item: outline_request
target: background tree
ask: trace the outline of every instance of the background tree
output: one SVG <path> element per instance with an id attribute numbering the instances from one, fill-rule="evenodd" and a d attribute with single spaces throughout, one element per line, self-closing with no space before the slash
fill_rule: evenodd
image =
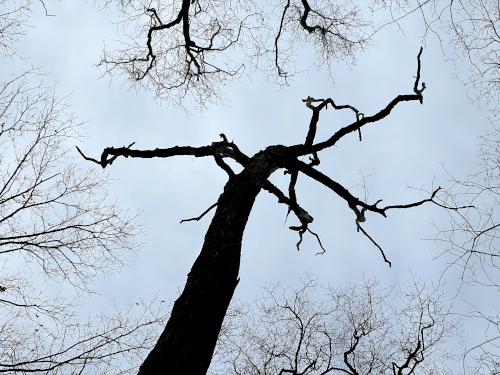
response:
<path id="1" fill-rule="evenodd" d="M 452 59 L 468 59 L 469 72 L 459 72 L 460 80 L 478 91 L 469 91 L 473 96 L 489 106 L 495 112 L 498 107 L 500 97 L 499 60 L 500 47 L 499 18 L 500 6 L 496 0 L 467 0 L 463 1 L 435 0 L 420 1 L 376 0 L 371 3 L 289 0 L 276 3 L 234 1 L 225 5 L 217 2 L 185 1 L 174 2 L 133 0 L 120 2 L 124 36 L 122 44 L 104 54 L 101 64 L 108 74 L 125 73 L 133 86 L 141 86 L 153 90 L 158 97 L 178 103 L 184 102 L 187 95 L 202 104 L 220 93 L 221 84 L 241 76 L 242 70 L 254 68 L 268 72 L 270 77 L 284 84 L 298 71 L 308 68 L 331 69 L 332 64 L 341 60 L 353 63 L 357 54 L 384 28 L 396 25 L 403 30 L 405 18 L 421 18 L 423 40 L 435 37 L 440 40 L 443 51 Z M 311 60 L 304 52 L 313 52 Z M 115 1 L 107 0 L 102 3 L 109 5 Z M 445 46 L 449 40 L 453 48 Z"/>
<path id="2" fill-rule="evenodd" d="M 462 1 L 435 1 L 413 2 L 396 1 L 380 2 L 382 6 L 390 8 L 393 13 L 393 21 L 397 22 L 415 12 L 420 14 L 425 22 L 425 30 L 431 35 L 438 37 L 446 54 L 456 61 L 466 58 L 468 70 L 458 73 L 458 77 L 468 88 L 470 97 L 491 112 L 491 127 L 480 139 L 479 161 L 475 172 L 467 176 L 459 176 L 455 171 L 448 171 L 451 181 L 450 185 L 446 190 L 446 201 L 454 205 L 469 205 L 467 209 L 453 212 L 449 211 L 450 217 L 448 223 L 439 226 L 437 240 L 448 260 L 446 275 L 457 271 L 460 289 L 468 287 L 475 289 L 477 294 L 484 287 L 498 290 L 500 285 L 499 278 L 499 224 L 498 214 L 500 135 L 498 128 L 498 116 L 500 105 L 500 3 L 496 1 L 485 1 L 466 0 Z M 477 301 L 469 302 L 461 314 L 468 317 L 478 325 L 483 325 L 484 337 L 477 340 L 465 350 L 463 361 L 463 371 L 469 371 L 473 373 L 498 373 L 500 369 L 499 347 L 500 333 L 499 305 L 494 303 L 487 306 L 478 306 Z M 443 25 L 447 32 L 443 33 Z"/>
<path id="3" fill-rule="evenodd" d="M 440 227 L 436 240 L 444 246 L 442 256 L 446 255 L 448 260 L 446 275 L 454 272 L 459 274 L 459 288 L 472 288 L 476 290 L 488 288 L 498 291 L 500 284 L 499 275 L 500 257 L 499 231 L 500 227 L 499 216 L 500 158 L 500 134 L 497 128 L 481 138 L 480 158 L 476 172 L 469 176 L 457 177 L 450 173 L 452 184 L 444 198 L 452 204 L 469 204 L 469 208 L 451 213 L 447 224 Z M 500 319 L 498 305 L 493 303 L 489 306 L 478 306 L 476 301 L 468 302 L 463 315 L 484 326 L 484 337 L 466 348 L 463 359 L 463 368 L 478 373 L 498 373 L 500 366 L 499 346 L 500 338 Z"/>
<path id="4" fill-rule="evenodd" d="M 311 279 L 305 279 L 299 287 L 295 289 L 281 287 L 277 285 L 266 289 L 265 293 L 256 306 L 237 305 L 229 311 L 219 339 L 210 374 L 370 374 L 442 374 L 447 373 L 442 360 L 447 357 L 446 348 L 447 338 L 454 333 L 455 327 L 446 307 L 441 305 L 439 293 L 416 283 L 404 291 L 397 288 L 383 289 L 373 281 L 366 280 L 362 283 L 339 288 L 321 288 Z"/>
<path id="5" fill-rule="evenodd" d="M 14 51 L 14 44 L 24 32 L 24 28 L 26 19 L 26 15 L 29 11 L 29 2 L 18 1 L 20 2 L 12 1 L 5 1 L 0 4 L 0 30 L 1 34 L 0 43 L 0 47 L 2 55 L 11 55 Z"/>
<path id="6" fill-rule="evenodd" d="M 202 1 L 152 2 L 139 0 L 120 2 L 119 9 L 122 15 L 123 39 L 114 49 L 105 51 L 101 64 L 108 74 L 123 73 L 130 78 L 131 85 L 151 89 L 161 98 L 176 103 L 183 103 L 192 100 L 199 105 L 218 97 L 224 84 L 241 76 L 245 68 L 249 71 L 253 67 L 267 71 L 271 77 L 276 77 L 280 83 L 286 83 L 287 78 L 295 73 L 296 55 L 302 56 L 300 49 L 304 43 L 311 43 L 318 53 L 314 64 L 319 67 L 341 59 L 352 61 L 356 52 L 365 46 L 369 26 L 356 6 L 346 3 L 337 5 L 327 0 L 310 5 L 307 1 L 288 1 L 283 6 L 264 2 L 206 2 Z M 109 5 L 114 1 L 104 1 Z M 306 66 L 311 65 L 307 58 Z"/>
<path id="7" fill-rule="evenodd" d="M 93 171 L 81 168 L 70 153 L 82 127 L 69 112 L 66 99 L 57 98 L 53 88 L 44 84 L 39 70 L 32 69 L 0 83 L 0 334 L 1 338 L 0 373 L 123 373 L 134 369 L 137 361 L 152 345 L 151 334 L 163 319 L 156 306 L 140 303 L 111 317 L 83 318 L 76 313 L 75 292 L 86 295 L 91 291 L 91 283 L 99 274 L 119 270 L 122 265 L 121 257 L 134 245 L 132 236 L 138 232 L 131 217 L 122 212 L 105 197 L 106 178 Z M 0 52 L 6 57 L 21 60 L 16 54 L 15 43 L 23 31 L 30 2 L 5 1 L 0 6 Z"/>

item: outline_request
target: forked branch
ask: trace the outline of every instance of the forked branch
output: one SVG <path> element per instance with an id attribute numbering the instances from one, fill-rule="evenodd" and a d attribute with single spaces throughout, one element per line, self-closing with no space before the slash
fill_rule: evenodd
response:
<path id="1" fill-rule="evenodd" d="M 311 145 L 303 144 L 290 146 L 290 151 L 294 153 L 296 156 L 300 156 L 313 153 L 317 153 L 333 146 L 343 137 L 353 132 L 359 132 L 363 126 L 380 121 L 389 115 L 394 108 L 400 103 L 410 101 L 418 101 L 423 104 L 423 91 L 427 88 L 424 82 L 419 88 L 421 71 L 421 59 L 422 49 L 421 47 L 417 57 L 417 71 L 413 88 L 414 94 L 399 95 L 386 105 L 387 106 L 372 116 L 366 116 L 362 113 L 358 111 L 355 107 L 348 105 L 337 106 L 332 99 L 313 99 L 321 104 L 313 108 L 313 117 L 316 110 L 326 108 L 327 104 L 331 104 L 336 109 L 342 109 L 347 108 L 352 110 L 356 115 L 356 121 L 336 131 L 331 137 L 324 141 Z M 311 97 L 309 103 L 313 102 Z"/>
<path id="2" fill-rule="evenodd" d="M 302 100 L 312 112 L 307 134 L 303 144 L 288 146 L 271 146 L 262 151 L 272 166 L 272 171 L 283 167 L 290 175 L 290 179 L 287 196 L 267 179 L 261 188 L 278 197 L 278 202 L 288 205 L 288 213 L 293 212 L 301 224 L 289 228 L 299 233 L 298 249 L 302 241 L 304 233 L 309 232 L 316 238 L 323 253 L 325 250 L 318 235 L 308 228 L 313 220 L 312 216 L 298 204 L 295 188 L 300 172 L 304 174 L 328 188 L 345 201 L 350 209 L 354 212 L 357 231 L 363 234 L 379 249 L 385 262 L 391 265 L 382 248 L 360 224 L 366 221 L 366 212 L 374 212 L 386 218 L 388 210 L 413 208 L 429 203 L 448 209 L 456 210 L 468 207 L 449 207 L 437 201 L 436 196 L 440 188 L 435 189 L 428 198 L 405 204 L 398 204 L 379 207 L 382 198 L 371 205 L 355 196 L 341 184 L 315 168 L 320 162 L 318 155 L 320 151 L 333 146 L 344 136 L 357 131 L 361 137 L 361 129 L 364 125 L 377 122 L 385 118 L 399 103 L 407 101 L 418 101 L 423 104 L 423 92 L 426 87 L 425 83 L 420 83 L 421 75 L 421 62 L 422 48 L 420 48 L 417 58 L 417 68 L 412 94 L 398 95 L 376 114 L 367 117 L 357 108 L 349 104 L 338 105 L 332 98 L 317 99 L 310 96 Z M 222 141 L 214 142 L 210 145 L 198 147 L 188 146 L 176 146 L 168 148 L 158 148 L 151 150 L 132 150 L 133 143 L 128 146 L 116 148 L 110 147 L 104 149 L 99 160 L 87 156 L 77 147 L 82 157 L 103 167 L 110 165 L 119 157 L 150 158 L 186 155 L 198 157 L 213 157 L 217 165 L 225 171 L 231 180 L 240 178 L 223 159 L 229 158 L 234 160 L 244 168 L 254 168 L 253 159 L 242 152 L 233 142 L 229 142 L 225 135 L 221 134 Z M 324 141 L 315 144 L 318 123 L 321 111 L 329 106 L 336 110 L 349 109 L 355 116 L 354 122 L 337 130 L 331 137 Z M 305 9 L 301 22 L 308 27 L 312 27 L 311 32 L 319 30 L 307 24 L 306 20 L 311 10 L 307 2 L 303 1 Z M 161 25 L 161 20 L 155 9 L 148 9 L 153 23 Z M 218 204 L 215 203 L 197 217 L 181 221 L 199 220 Z M 182 9 L 177 19 L 164 27 L 172 27 L 186 15 Z M 309 164 L 298 160 L 298 156 L 311 155 Z M 183 0 L 183 6 L 190 7 Z M 200 48 L 193 44 L 193 47 Z"/>

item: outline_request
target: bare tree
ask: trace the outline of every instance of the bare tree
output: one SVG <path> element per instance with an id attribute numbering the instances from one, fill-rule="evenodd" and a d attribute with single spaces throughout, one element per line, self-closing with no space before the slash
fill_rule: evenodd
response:
<path id="1" fill-rule="evenodd" d="M 498 1 L 490 0 L 450 2 L 449 10 L 450 24 L 455 45 L 459 48 L 467 58 L 470 64 L 469 74 L 465 82 L 479 89 L 476 96 L 483 99 L 490 105 L 492 110 L 497 113 L 500 103 L 500 5 Z"/>
<path id="2" fill-rule="evenodd" d="M 78 139 L 81 126 L 70 113 L 65 99 L 57 98 L 53 88 L 44 84 L 39 70 L 32 69 L 0 83 L 0 343 L 0 373 L 48 373 L 52 374 L 85 373 L 121 373 L 134 372 L 144 354 L 155 343 L 151 339 L 164 321 L 164 313 L 155 306 L 139 302 L 126 311 L 118 311 L 111 317 L 83 318 L 77 315 L 74 297 L 66 298 L 58 284 L 72 285 L 73 291 L 89 293 L 89 283 L 99 274 L 121 269 L 123 252 L 131 249 L 137 228 L 131 219 L 105 198 L 106 177 L 79 166 L 71 146 Z M 15 44 L 24 33 L 32 2 L 12 0 L 0 3 L 0 54 L 14 59 L 18 58 Z M 36 1 L 37 6 L 45 7 L 44 1 Z"/>
<path id="3" fill-rule="evenodd" d="M 298 203 L 295 188 L 299 175 L 303 174 L 327 187 L 346 202 L 353 214 L 356 227 L 380 252 L 385 262 L 391 265 L 382 248 L 363 226 L 370 212 L 386 216 L 389 210 L 411 208 L 427 203 L 455 209 L 460 207 L 443 203 L 445 198 L 438 200 L 439 188 L 430 192 L 429 197 L 412 203 L 381 206 L 381 200 L 371 203 L 354 196 L 341 184 L 319 170 L 319 153 L 334 146 L 344 137 L 354 132 L 362 141 L 362 128 L 385 118 L 403 101 L 422 101 L 425 84 L 421 82 L 421 50 L 417 59 L 417 70 L 411 93 L 398 95 L 377 113 L 366 115 L 354 105 L 339 105 L 331 98 L 317 99 L 309 96 L 302 101 L 312 114 L 304 143 L 290 146 L 275 145 L 249 157 L 223 135 L 221 141 L 200 147 L 186 146 L 149 150 L 136 150 L 131 147 L 106 148 L 98 160 L 82 155 L 103 167 L 112 164 L 119 156 L 148 158 L 187 155 L 210 157 L 228 174 L 229 180 L 219 200 L 195 220 L 201 219 L 213 207 L 216 212 L 206 236 L 204 246 L 189 275 L 185 289 L 175 304 L 169 321 L 157 344 L 141 367 L 141 373 L 205 373 L 209 365 L 221 325 L 238 279 L 242 235 L 255 198 L 262 188 L 274 195 L 298 218 L 298 224 L 290 228 L 299 234 L 298 248 L 306 232 L 316 237 L 320 248 L 324 250 L 318 235 L 311 230 L 312 216 Z M 200 104 L 217 93 L 219 85 L 241 73 L 246 64 L 254 64 L 275 75 L 284 83 L 295 70 L 295 56 L 300 45 L 313 46 L 320 55 L 314 62 L 319 66 L 341 59 L 352 60 L 370 37 L 370 25 L 355 6 L 348 4 L 335 5 L 328 1 L 287 1 L 275 7 L 247 2 L 210 2 L 184 0 L 170 5 L 162 2 L 121 1 L 126 30 L 130 37 L 120 49 L 104 55 L 101 63 L 109 73 L 125 72 L 134 84 L 153 88 L 157 95 L 180 101 L 189 94 Z M 74 166 L 57 173 L 53 167 L 67 157 L 63 143 L 74 136 L 74 122 L 65 117 L 64 104 L 48 94 L 45 87 L 25 87 L 21 77 L 3 85 L 5 108 L 1 134 L 14 151 L 4 158 L 6 176 L 3 182 L 1 212 L 4 228 L 1 246 L 5 255 L 21 255 L 28 261 L 38 265 L 48 277 L 65 279 L 83 290 L 95 273 L 117 265 L 116 251 L 129 245 L 123 242 L 131 230 L 130 223 L 121 219 L 112 206 L 92 198 L 101 185 L 92 173 L 81 176 Z M 101 348 L 130 335 L 122 329 L 122 319 L 90 340 L 87 330 L 68 348 L 68 341 L 39 342 L 40 353 L 30 357 L 20 349 L 28 360 L 11 356 L 6 359 L 5 371 L 55 371 L 68 363 L 84 371 L 99 363 L 109 365 L 108 359 L 123 352 L 140 352 L 148 347 L 142 343 L 97 354 Z M 27 285 L 15 275 L 6 277 L 2 291 L 6 297 L 4 304 L 12 309 L 17 308 L 31 321 L 42 313 L 49 317 L 66 314 L 62 305 L 56 301 L 33 300 L 35 293 L 21 294 L 14 286 Z M 353 113 L 353 121 L 320 142 L 315 139 L 320 114 L 329 107 L 338 110 L 345 109 Z M 22 32 L 22 22 L 30 2 L 16 2 L 12 12 L 2 11 L 7 38 L 2 41 L 4 51 L 11 51 L 10 46 Z M 269 182 L 268 177 L 280 168 L 291 176 L 287 194 Z M 397 373 L 418 364 L 416 354 L 393 364 L 392 371 Z M 243 171 L 237 175 L 223 159 L 231 158 L 243 167 Z M 483 24 L 495 31 L 496 19 L 490 15 Z M 455 16 L 456 35 L 469 36 L 459 25 Z M 304 156 L 310 156 L 308 164 L 299 159 Z M 17 331 L 6 323 L 6 332 Z M 424 9 L 425 4 L 418 3 L 417 10 Z M 51 364 L 36 368 L 45 361 Z"/>
<path id="4" fill-rule="evenodd" d="M 20 255 L 28 261 L 37 263 L 48 276 L 60 277 L 76 286 L 85 288 L 86 281 L 102 268 L 116 267 L 120 265 L 116 252 L 131 247 L 131 235 L 135 230 L 129 218 L 119 214 L 117 207 L 105 201 L 102 192 L 105 181 L 95 172 L 82 170 L 74 163 L 70 163 L 67 144 L 76 139 L 79 125 L 67 112 L 64 101 L 56 98 L 50 88 L 39 85 L 34 86 L 30 80 L 36 79 L 36 74 L 32 72 L 23 74 L 2 85 L 0 89 L 2 154 L 1 158 L 2 178 L 0 193 L 1 232 L 0 251 L 4 259 Z"/>
<path id="5" fill-rule="evenodd" d="M 443 250 L 441 256 L 446 258 L 448 262 L 447 268 L 443 275 L 457 272 L 459 276 L 459 289 L 470 287 L 477 291 L 489 289 L 496 293 L 500 287 L 499 273 L 500 269 L 500 224 L 499 220 L 500 164 L 499 130 L 494 128 L 491 132 L 481 137 L 480 160 L 477 171 L 471 175 L 461 178 L 450 175 L 452 184 L 442 197 L 447 204 L 467 204 L 469 208 L 451 213 L 448 222 L 439 226 L 436 239 Z M 469 319 L 476 327 L 480 327 L 484 335 L 466 349 L 463 360 L 463 367 L 474 373 L 498 373 L 500 369 L 499 347 L 500 339 L 500 328 L 499 305 L 494 303 L 490 306 L 477 306 L 470 301 L 461 314 Z"/>
<path id="6" fill-rule="evenodd" d="M 270 146 L 252 156 L 248 156 L 222 134 L 222 140 L 203 147 L 185 146 L 147 150 L 132 149 L 133 144 L 125 147 L 107 147 L 98 160 L 87 156 L 79 150 L 83 157 L 105 168 L 121 156 L 145 158 L 191 155 L 197 157 L 212 157 L 218 166 L 228 173 L 229 179 L 218 201 L 196 219 L 200 219 L 212 209 L 216 210 L 206 235 L 203 247 L 190 272 L 184 290 L 175 303 L 167 325 L 154 348 L 141 367 L 140 374 L 180 373 L 203 374 L 207 371 L 224 317 L 238 280 L 242 235 L 256 196 L 263 189 L 276 196 L 279 202 L 287 205 L 290 212 L 294 213 L 300 224 L 289 227 L 299 234 L 298 248 L 304 234 L 310 233 L 316 237 L 321 248 L 322 244 L 317 234 L 309 228 L 314 218 L 298 203 L 295 187 L 300 173 L 325 186 L 346 202 L 348 208 L 353 212 L 355 224 L 359 232 L 365 236 L 377 247 L 386 263 L 391 265 L 382 248 L 364 228 L 363 224 L 371 212 L 386 217 L 390 210 L 412 208 L 428 203 L 455 209 L 439 203 L 436 198 L 440 188 L 433 191 L 428 198 L 407 204 L 393 204 L 381 206 L 381 199 L 373 203 L 366 202 L 353 195 L 341 184 L 320 171 L 317 166 L 320 162 L 319 153 L 332 147 L 346 136 L 355 133 L 360 137 L 363 126 L 375 123 L 385 118 L 399 103 L 415 101 L 422 103 L 425 84 L 421 82 L 421 49 L 418 55 L 416 77 L 412 85 L 413 93 L 398 95 L 378 112 L 372 115 L 365 115 L 353 105 L 337 105 L 332 98 L 320 99 L 308 97 L 302 101 L 312 113 L 310 124 L 304 143 L 290 146 L 278 145 Z M 329 106 L 336 110 L 347 109 L 353 113 L 353 122 L 336 130 L 327 140 L 315 141 L 316 131 L 320 115 Z M 291 175 L 287 195 L 269 181 L 269 176 L 278 169 L 283 169 Z M 243 171 L 237 175 L 223 159 L 231 158 L 243 167 Z M 298 159 L 306 155 L 310 155 L 310 162 L 306 163 Z"/>
<path id="7" fill-rule="evenodd" d="M 354 133 L 362 140 L 362 127 L 385 119 L 401 102 L 416 101 L 422 103 L 425 85 L 421 80 L 421 50 L 418 55 L 416 72 L 410 93 L 398 95 L 378 112 L 368 116 L 354 104 L 339 105 L 331 98 L 306 97 L 302 101 L 312 113 L 304 143 L 290 146 L 273 145 L 254 155 L 247 155 L 223 134 L 220 141 L 201 147 L 185 146 L 139 150 L 130 146 L 105 148 L 100 158 L 92 158 L 79 151 L 84 158 L 105 168 L 121 156 L 145 158 L 191 155 L 197 157 L 210 157 L 229 175 L 229 180 L 217 202 L 194 220 L 199 220 L 212 209 L 216 208 L 201 251 L 191 270 L 184 290 L 174 305 L 170 319 L 156 346 L 141 367 L 140 374 L 181 373 L 204 374 L 208 368 L 222 322 L 238 280 L 242 235 L 255 198 L 262 188 L 274 195 L 294 213 L 299 223 L 290 228 L 299 234 L 298 248 L 304 235 L 309 233 L 317 238 L 320 249 L 324 250 L 318 235 L 311 230 L 312 216 L 300 205 L 295 189 L 299 175 L 303 174 L 325 186 L 346 202 L 353 214 L 356 227 L 380 252 L 385 262 L 392 265 L 381 246 L 363 226 L 369 214 L 375 213 L 385 217 L 390 210 L 410 208 L 429 203 L 457 210 L 461 205 L 448 205 L 439 197 L 440 188 L 430 191 L 427 198 L 412 203 L 381 205 L 382 200 L 367 202 L 355 196 L 341 184 L 319 170 L 321 152 L 333 147 L 344 137 Z M 221 84 L 241 73 L 244 67 L 256 66 L 269 72 L 281 82 L 286 82 L 303 56 L 298 47 L 316 51 L 312 63 L 321 66 L 342 59 L 352 60 L 375 31 L 358 8 L 350 3 L 338 5 L 328 1 L 285 1 L 275 4 L 244 2 L 212 2 L 184 0 L 179 2 L 147 1 L 120 1 L 126 38 L 119 47 L 106 50 L 101 63 L 107 73 L 125 73 L 132 84 L 152 89 L 158 97 L 182 103 L 188 95 L 200 105 L 217 95 Z M 346 110 L 353 114 L 352 122 L 335 131 L 325 140 L 315 141 L 320 114 L 329 107 L 335 110 Z M 392 8 L 393 4 L 400 6 L 405 17 L 416 12 L 422 14 L 427 31 L 433 31 L 433 21 L 426 16 L 427 5 L 432 6 L 433 20 L 440 20 L 441 12 L 434 13 L 441 5 L 438 1 L 417 2 L 415 7 L 408 9 L 412 2 L 381 2 L 385 8 Z M 287 194 L 272 184 L 267 178 L 279 168 L 290 176 Z M 224 159 L 232 159 L 243 167 L 243 172 L 235 173 Z M 452 23 L 458 31 L 460 22 L 452 11 Z M 444 2 L 444 9 L 450 9 L 454 2 Z M 309 156 L 309 163 L 301 161 L 303 156 Z M 494 52 L 488 52 L 488 56 L 494 60 Z M 496 20 L 491 18 L 495 31 Z M 471 15 L 467 20 L 475 21 Z"/>
<path id="8" fill-rule="evenodd" d="M 139 303 L 123 311 L 117 311 L 113 316 L 100 316 L 85 320 L 71 315 L 72 311 L 66 302 L 55 310 L 54 306 L 38 299 L 39 305 L 19 305 L 9 309 L 2 307 L 2 312 L 7 314 L 0 327 L 2 348 L 0 359 L 0 373 L 91 374 L 135 374 L 142 358 L 153 347 L 155 334 L 164 320 L 164 313 L 157 310 L 150 304 Z M 42 316 L 50 311 L 51 316 Z M 53 299 L 49 299 L 49 303 L 53 303 Z M 70 314 L 62 315 L 64 311 Z"/>
<path id="9" fill-rule="evenodd" d="M 492 129 L 480 139 L 479 166 L 474 174 L 467 176 L 458 176 L 454 171 L 448 171 L 451 181 L 450 186 L 446 188 L 441 196 L 443 204 L 469 206 L 465 210 L 449 211 L 449 223 L 439 225 L 437 239 L 448 264 L 443 276 L 458 271 L 460 283 L 459 289 L 468 286 L 475 288 L 474 294 L 480 294 L 482 286 L 497 291 L 500 286 L 499 271 L 500 248 L 499 237 L 500 222 L 498 217 L 500 176 L 500 134 L 497 123 L 500 104 L 500 2 L 493 0 L 464 0 L 458 1 L 440 0 L 416 1 L 382 0 L 375 3 L 393 12 L 390 23 L 399 23 L 405 18 L 417 14 L 424 20 L 424 32 L 439 38 L 447 55 L 456 60 L 466 59 L 468 71 L 459 72 L 459 78 L 470 88 L 469 92 L 472 99 L 484 105 L 491 111 Z M 464 357 L 464 369 L 476 374 L 483 373 L 500 373 L 499 344 L 500 340 L 499 329 L 500 322 L 498 314 L 499 305 L 493 303 L 492 306 L 479 306 L 472 305 L 459 313 L 469 319 L 476 328 L 480 327 L 484 334 L 483 338 L 466 349 Z M 446 32 L 441 31 L 444 25 Z M 447 44 L 453 46 L 451 50 Z"/>
<path id="10" fill-rule="evenodd" d="M 219 95 L 221 85 L 230 80 L 239 77 L 244 70 L 254 67 L 265 70 L 282 82 L 295 72 L 297 60 L 295 56 L 306 40 L 312 43 L 319 57 L 315 64 L 319 66 L 339 59 L 352 61 L 356 52 L 365 46 L 370 24 L 364 20 L 356 6 L 347 3 L 337 4 L 327 1 L 309 2 L 305 0 L 297 1 L 288 0 L 285 4 L 278 5 L 264 2 L 244 1 L 195 1 L 185 0 L 177 2 L 140 0 L 136 1 L 120 1 L 124 38 L 119 46 L 112 51 L 106 50 L 102 59 L 101 64 L 108 74 L 125 73 L 132 85 L 150 88 L 161 98 L 176 103 L 182 103 L 188 96 L 200 105 Z M 111 0 L 103 0 L 105 4 L 115 3 Z"/>
<path id="11" fill-rule="evenodd" d="M 0 353 L 0 372 L 13 373 L 17 372 L 66 373 L 122 373 L 137 366 L 144 351 L 152 347 L 151 335 L 164 320 L 163 314 L 151 305 L 139 304 L 128 312 L 118 312 L 115 316 L 85 321 L 76 315 L 71 299 L 52 296 L 57 290 L 57 282 L 61 281 L 87 293 L 89 283 L 98 274 L 120 269 L 122 253 L 133 245 L 132 236 L 137 230 L 131 219 L 119 211 L 115 205 L 107 202 L 104 189 L 106 179 L 94 172 L 80 168 L 70 155 L 71 145 L 77 139 L 80 126 L 68 112 L 65 100 L 55 97 L 53 89 L 37 82 L 41 76 L 32 70 L 0 85 L 0 246 L 1 264 L 0 287 L 0 326 L 2 349 Z"/>
<path id="12" fill-rule="evenodd" d="M 469 310 L 461 314 L 465 318 L 474 322 L 476 327 L 482 327 L 483 337 L 474 342 L 465 348 L 462 358 L 462 368 L 464 373 L 479 374 L 496 374 L 500 373 L 500 356 L 499 352 L 500 332 L 500 314 L 497 306 L 493 306 L 493 311 L 486 313 L 484 307 L 479 308 L 469 303 Z"/>
<path id="13" fill-rule="evenodd" d="M 26 14 L 29 10 L 29 6 L 27 2 L 23 1 L 3 1 L 0 5 L 0 53 L 3 55 L 9 55 L 13 53 L 14 49 L 14 45 L 20 36 L 24 35 L 24 26 L 26 19 Z"/>
<path id="14" fill-rule="evenodd" d="M 301 374 L 305 375 L 320 374 L 442 374 L 446 373 L 445 360 L 448 354 L 445 349 L 446 339 L 455 331 L 455 322 L 451 320 L 447 309 L 440 304 L 440 296 L 436 289 L 430 290 L 416 283 L 403 292 L 395 286 L 384 290 L 371 280 L 341 288 L 321 288 L 311 279 L 305 279 L 298 289 L 283 288 L 277 285 L 267 289 L 255 308 L 245 306 L 231 307 L 221 333 L 209 374 Z"/>
<path id="15" fill-rule="evenodd" d="M 461 281 L 470 285 L 481 285 L 500 288 L 499 272 L 500 264 L 500 224 L 498 218 L 498 214 L 500 187 L 500 167 L 499 162 L 500 150 L 499 141 L 500 132 L 496 129 L 481 138 L 480 162 L 477 172 L 464 178 L 455 177 L 450 174 L 452 185 L 447 190 L 447 194 L 442 196 L 448 202 L 455 204 L 461 203 L 469 205 L 468 209 L 450 213 L 449 224 L 440 228 L 437 240 L 443 243 L 446 255 L 450 256 L 449 267 L 458 268 L 461 273 Z"/>
<path id="16" fill-rule="evenodd" d="M 412 1 L 404 0 L 375 0 L 370 4 L 347 1 L 339 3 L 328 1 L 287 0 L 278 2 L 236 1 L 226 2 L 184 1 L 174 2 L 139 0 L 119 1 L 125 37 L 121 45 L 105 52 L 101 64 L 109 74 L 126 73 L 132 85 L 152 89 L 160 98 L 177 103 L 184 102 L 187 95 L 200 104 L 219 95 L 221 85 L 253 67 L 266 71 L 279 82 L 284 83 L 297 71 L 315 66 L 322 69 L 339 60 L 353 62 L 355 57 L 379 31 L 393 25 L 403 28 L 405 18 L 420 17 L 424 27 L 424 39 L 431 36 L 438 38 L 448 56 L 457 60 L 466 58 L 468 63 L 458 76 L 472 88 L 471 94 L 489 105 L 495 114 L 500 98 L 499 62 L 500 31 L 500 6 L 496 0 L 465 0 L 461 1 L 439 0 Z M 304 47 L 315 52 L 311 60 L 302 51 Z M 100 2 L 109 5 L 117 2 L 113 0 L 104 0 Z M 445 47 L 451 42 L 453 49 Z"/>
<path id="17" fill-rule="evenodd" d="M 25 34 L 26 28 L 28 24 L 29 14 L 37 7 L 43 10 L 46 16 L 51 16 L 47 8 L 44 0 L 5 0 L 0 3 L 0 55 L 7 56 L 14 56 L 17 52 L 16 44 Z"/>

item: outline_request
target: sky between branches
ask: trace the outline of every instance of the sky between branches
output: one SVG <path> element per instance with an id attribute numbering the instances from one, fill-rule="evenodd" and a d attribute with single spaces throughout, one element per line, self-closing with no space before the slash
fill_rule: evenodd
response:
<path id="1" fill-rule="evenodd" d="M 127 90 L 116 80 L 110 82 L 95 65 L 99 61 L 103 45 L 118 37 L 111 17 L 87 4 L 53 4 L 53 17 L 45 17 L 42 8 L 34 12 L 28 22 L 33 26 L 17 47 L 27 59 L 24 64 L 42 67 L 48 83 L 56 82 L 58 95 L 69 94 L 73 112 L 87 123 L 84 141 L 80 144 L 89 154 L 98 155 L 104 147 L 129 145 L 132 141 L 139 148 L 211 144 L 223 132 L 249 155 L 270 144 L 289 144 L 301 142 L 307 131 L 310 112 L 300 100 L 307 97 L 331 97 L 340 102 L 354 105 L 367 114 L 375 112 L 397 94 L 411 91 L 422 29 L 419 21 L 405 23 L 405 36 L 395 28 L 385 28 L 360 55 L 356 66 L 334 65 L 334 80 L 324 71 L 305 72 L 294 77 L 289 87 L 277 87 L 258 75 L 243 78 L 225 87 L 224 104 L 211 104 L 202 112 L 188 108 L 188 112 L 162 104 L 146 93 Z M 288 230 L 294 219 L 285 224 L 286 209 L 278 205 L 275 198 L 264 192 L 259 195 L 244 236 L 240 277 L 236 298 L 251 301 L 260 294 L 262 285 L 278 281 L 293 285 L 307 272 L 323 283 L 336 285 L 375 276 L 384 283 L 406 283 L 414 277 L 432 282 L 442 281 L 449 296 L 455 296 L 458 285 L 458 275 L 453 270 L 442 276 L 446 256 L 434 259 L 444 249 L 431 240 L 436 234 L 433 222 L 445 226 L 448 213 L 432 205 L 391 213 L 387 219 L 371 217 L 366 226 L 384 248 L 394 267 L 388 268 L 374 246 L 358 233 L 349 208 L 325 189 L 301 176 L 297 188 L 301 202 L 315 218 L 312 229 L 320 235 L 327 252 L 317 257 L 318 246 L 313 238 L 306 238 L 300 253 L 295 249 L 296 235 Z M 365 179 L 369 201 L 383 198 L 386 204 L 415 201 L 427 197 L 410 187 L 430 189 L 449 183 L 443 165 L 456 176 L 464 176 L 474 171 L 479 151 L 477 137 L 489 129 L 485 113 L 467 101 L 465 88 L 454 76 L 463 63 L 446 61 L 436 40 L 429 38 L 426 43 L 422 59 L 422 80 L 428 85 L 423 105 L 406 103 L 398 107 L 387 119 L 364 130 L 362 143 L 355 135 L 323 154 L 321 168 L 363 198 L 366 190 L 360 185 Z M 110 299 L 118 306 L 157 295 L 163 300 L 173 300 L 184 283 L 186 275 L 201 246 L 210 216 L 199 222 L 179 224 L 181 219 L 198 215 L 218 199 L 227 177 L 209 160 L 176 158 L 165 160 L 119 160 L 106 171 L 114 179 L 108 194 L 124 208 L 142 211 L 139 220 L 145 233 L 139 251 L 128 259 L 130 266 L 119 274 L 104 277 L 94 287 L 99 293 L 84 304 L 84 310 L 90 314 L 111 310 Z M 317 140 L 325 137 L 348 120 L 350 114 L 329 111 L 320 118 Z M 491 292 L 464 287 L 462 296 L 488 306 Z M 13 59 L 2 67 L 2 72 L 19 70 L 19 60 Z M 277 173 L 271 180 L 284 183 Z"/>

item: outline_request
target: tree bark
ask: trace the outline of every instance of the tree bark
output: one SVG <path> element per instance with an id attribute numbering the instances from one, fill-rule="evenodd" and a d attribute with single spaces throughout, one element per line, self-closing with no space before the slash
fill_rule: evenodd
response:
<path id="1" fill-rule="evenodd" d="M 241 173 L 230 177 L 218 201 L 217 209 L 206 234 L 202 249 L 191 269 L 184 290 L 173 306 L 170 318 L 156 345 L 140 368 L 139 375 L 205 375 L 209 366 L 221 326 L 238 281 L 242 236 L 255 199 L 268 177 L 283 163 L 285 152 L 284 146 L 272 146 L 252 157 Z"/>

